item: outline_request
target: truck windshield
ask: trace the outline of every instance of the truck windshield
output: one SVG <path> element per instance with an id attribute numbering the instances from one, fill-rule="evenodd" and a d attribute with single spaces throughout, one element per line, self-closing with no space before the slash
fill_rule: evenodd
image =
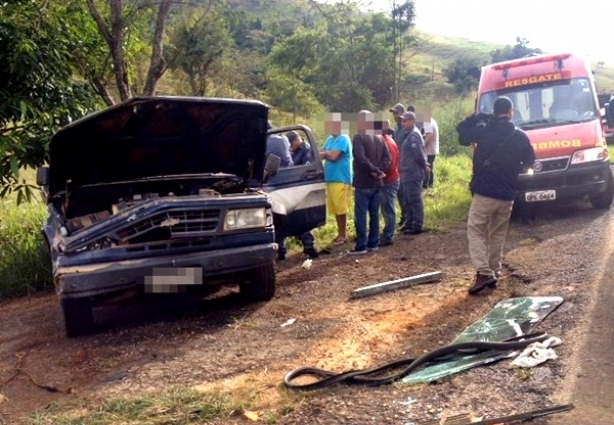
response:
<path id="1" fill-rule="evenodd" d="M 514 113 L 513 122 L 519 127 L 526 129 L 538 128 L 589 121 L 600 118 L 592 86 L 588 78 L 575 78 L 553 82 L 541 83 L 537 85 L 523 86 L 483 93 L 479 100 L 479 112 L 492 113 L 494 100 L 499 96 L 503 95 L 507 96 L 512 100 L 514 107 Z"/>

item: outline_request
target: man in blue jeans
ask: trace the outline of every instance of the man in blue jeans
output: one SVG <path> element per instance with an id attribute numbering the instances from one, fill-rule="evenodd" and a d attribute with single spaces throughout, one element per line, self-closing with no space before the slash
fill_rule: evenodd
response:
<path id="1" fill-rule="evenodd" d="M 375 134 L 373 116 L 371 112 L 363 110 L 358 113 L 357 126 L 357 132 L 352 141 L 354 179 L 353 179 L 355 208 L 354 217 L 357 239 L 354 249 L 348 253 L 354 255 L 365 254 L 370 251 L 377 251 L 379 244 L 379 214 L 381 190 L 385 176 L 385 171 L 391 163 L 390 154 L 382 136 Z M 367 236 L 367 213 L 369 217 L 369 227 Z"/>
<path id="2" fill-rule="evenodd" d="M 384 228 L 379 243 L 379 247 L 392 245 L 396 226 L 396 208 L 397 196 L 400 184 L 400 177 L 398 168 L 399 162 L 399 149 L 392 137 L 394 130 L 390 129 L 384 129 L 382 136 L 388 148 L 391 158 L 390 166 L 385 171 L 386 175 L 383 180 L 383 186 L 381 194 L 381 211 L 384 218 Z"/>

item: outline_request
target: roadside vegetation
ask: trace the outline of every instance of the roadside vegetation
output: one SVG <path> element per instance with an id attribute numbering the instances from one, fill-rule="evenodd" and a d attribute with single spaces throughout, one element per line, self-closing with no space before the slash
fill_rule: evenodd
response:
<path id="1" fill-rule="evenodd" d="M 79 404 L 53 405 L 44 411 L 40 411 L 29 417 L 25 423 L 29 425 L 92 425 L 137 424 L 159 425 L 168 424 L 180 425 L 201 424 L 209 421 L 241 416 L 247 419 L 268 425 L 276 424 L 285 415 L 293 411 L 300 402 L 300 397 L 281 390 L 279 395 L 281 399 L 276 408 L 262 410 L 259 406 L 258 393 L 249 388 L 237 391 L 201 390 L 197 388 L 174 387 L 161 392 L 144 393 L 137 397 L 112 398 L 103 400 L 89 400 Z"/>
<path id="2" fill-rule="evenodd" d="M 521 57 L 540 50 L 529 47 L 526 39 L 518 38 L 515 45 L 497 46 L 454 38 L 435 37 L 415 30 L 414 1 L 396 2 L 396 9 L 375 15 L 361 13 L 355 1 L 332 4 L 298 0 L 178 2 L 173 0 L 125 2 L 123 9 L 117 0 L 68 1 L 60 2 L 6 2 L 0 9 L 0 79 L 4 84 L 0 94 L 0 301 L 28 295 L 52 287 L 49 256 L 40 230 L 47 213 L 34 184 L 34 169 L 47 161 L 49 137 L 60 127 L 91 112 L 140 95 L 179 95 L 261 99 L 272 106 L 271 118 L 276 126 L 304 123 L 314 130 L 319 145 L 325 140 L 321 116 L 324 111 L 355 112 L 365 108 L 391 118 L 388 108 L 398 101 L 430 109 L 440 128 L 441 153 L 435 161 L 436 186 L 424 192 L 426 227 L 431 232 L 446 232 L 449 227 L 466 219 L 470 201 L 468 187 L 471 171 L 470 150 L 459 145 L 454 126 L 472 111 L 480 67 L 490 61 Z M 51 405 L 26 419 L 30 425 L 115 424 L 194 424 L 237 416 L 271 425 L 300 404 L 302 398 L 280 391 L 275 411 L 263 408 L 258 391 L 248 385 L 237 392 L 179 387 L 129 398 L 85 399 L 69 405 Z M 333 216 L 315 232 L 317 247 L 326 247 L 337 234 Z M 614 92 L 614 69 L 607 64 L 595 72 L 600 90 Z M 348 221 L 349 237 L 354 236 L 354 222 Z M 301 250 L 297 241 L 290 241 L 291 251 Z"/>
<path id="3" fill-rule="evenodd" d="M 52 287 L 49 256 L 41 231 L 41 227 L 45 219 L 46 209 L 37 194 L 28 202 L 18 203 L 15 193 L 0 202 L 0 300 L 31 294 L 38 290 Z M 441 153 L 435 162 L 436 186 L 432 189 L 425 191 L 425 227 L 431 231 L 442 232 L 453 222 L 465 219 L 470 201 L 470 197 L 467 188 L 470 177 L 470 160 L 468 149 L 459 145 L 454 127 L 463 117 L 471 112 L 472 100 L 460 100 L 455 102 L 449 102 L 440 106 L 434 103 L 433 114 L 440 125 Z M 336 225 L 333 217 L 329 217 L 327 224 L 314 231 L 317 247 L 325 247 L 336 237 Z M 34 172 L 30 169 L 22 172 L 20 177 L 29 184 L 34 184 Z M 321 124 L 314 118 L 304 121 L 312 128 L 318 128 Z M 294 252 L 301 248 L 297 241 L 289 241 L 289 248 Z M 354 224 L 350 214 L 348 229 L 351 238 L 354 234 Z M 323 136 L 318 136 L 318 143 L 323 143 Z M 278 116 L 282 121 L 290 118 Z"/>
<path id="4" fill-rule="evenodd" d="M 46 215 L 46 209 L 38 196 L 32 196 L 30 202 L 23 203 L 17 203 L 17 196 L 14 194 L 0 201 L 0 300 L 25 295 L 29 295 L 37 291 L 51 286 L 50 259 L 41 232 L 41 227 Z M 21 173 L 23 178 L 29 182 L 34 181 L 32 169 Z"/>

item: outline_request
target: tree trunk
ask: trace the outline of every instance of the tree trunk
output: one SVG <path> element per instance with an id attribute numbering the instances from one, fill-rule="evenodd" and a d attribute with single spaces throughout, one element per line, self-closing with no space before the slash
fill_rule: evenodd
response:
<path id="1" fill-rule="evenodd" d="M 109 0 L 111 11 L 111 28 L 110 31 L 95 5 L 93 0 L 87 0 L 88 7 L 90 12 L 109 48 L 112 57 L 113 69 L 119 94 L 122 101 L 129 99 L 132 95 L 129 84 L 123 48 L 123 37 L 122 28 L 123 24 L 122 13 L 122 0 Z"/>
<path id="2" fill-rule="evenodd" d="M 174 0 L 162 0 L 162 1 L 159 7 L 154 36 L 152 43 L 152 54 L 148 73 L 143 94 L 149 96 L 155 95 L 158 81 L 166 70 L 166 64 L 163 57 L 163 39 L 165 28 L 173 1 Z"/>
<path id="3" fill-rule="evenodd" d="M 115 104 L 115 100 L 112 97 L 106 86 L 106 85 L 100 77 L 91 77 L 91 82 L 96 92 L 103 100 L 107 106 L 111 106 Z"/>

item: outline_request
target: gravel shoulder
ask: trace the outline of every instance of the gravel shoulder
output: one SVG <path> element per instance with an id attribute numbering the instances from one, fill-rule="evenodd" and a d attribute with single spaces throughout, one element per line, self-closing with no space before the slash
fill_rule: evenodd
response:
<path id="1" fill-rule="evenodd" d="M 340 248 L 314 261 L 309 271 L 300 267 L 305 257 L 297 254 L 278 266 L 278 293 L 272 302 L 254 305 L 243 304 L 232 289 L 202 299 L 163 301 L 159 299 L 147 299 L 97 310 L 98 331 L 89 336 L 70 340 L 63 338 L 56 299 L 52 293 L 0 304 L 0 384 L 13 376 L 19 355 L 23 355 L 23 369 L 36 380 L 63 390 L 54 394 L 34 386 L 28 376 L 21 374 L 0 387 L 0 423 L 15 423 L 21 417 L 54 402 L 71 402 L 89 397 L 136 396 L 144 391 L 158 391 L 174 385 L 247 391 L 257 394 L 261 410 L 279 410 L 283 393 L 278 387 L 284 373 L 303 365 L 339 371 L 377 366 L 390 361 L 416 356 L 451 342 L 463 329 L 487 313 L 498 301 L 517 296 L 561 295 L 566 301 L 537 328 L 563 339 L 564 344 L 555 350 L 560 357 L 524 374 L 511 369 L 507 360 L 468 371 L 436 384 L 413 386 L 396 385 L 371 388 L 338 386 L 307 395 L 290 413 L 284 412 L 277 424 L 402 424 L 465 413 L 493 417 L 574 401 L 587 328 L 595 312 L 595 297 L 608 273 L 614 248 L 611 238 L 614 222 L 610 211 L 596 211 L 582 204 L 555 206 L 541 212 L 540 218 L 531 223 L 513 221 L 507 242 L 506 269 L 498 289 L 473 297 L 466 294 L 474 275 L 468 257 L 464 222 L 443 233 L 427 233 L 411 238 L 399 237 L 393 246 L 360 258 L 348 257 Z M 443 281 L 358 300 L 349 300 L 350 291 L 362 286 L 431 271 L 442 271 Z M 245 419 L 237 416 L 218 423 L 245 423 Z M 559 423 L 553 419 L 534 420 L 536 424 Z M 280 326 L 289 319 L 297 319 L 291 326 Z"/>

